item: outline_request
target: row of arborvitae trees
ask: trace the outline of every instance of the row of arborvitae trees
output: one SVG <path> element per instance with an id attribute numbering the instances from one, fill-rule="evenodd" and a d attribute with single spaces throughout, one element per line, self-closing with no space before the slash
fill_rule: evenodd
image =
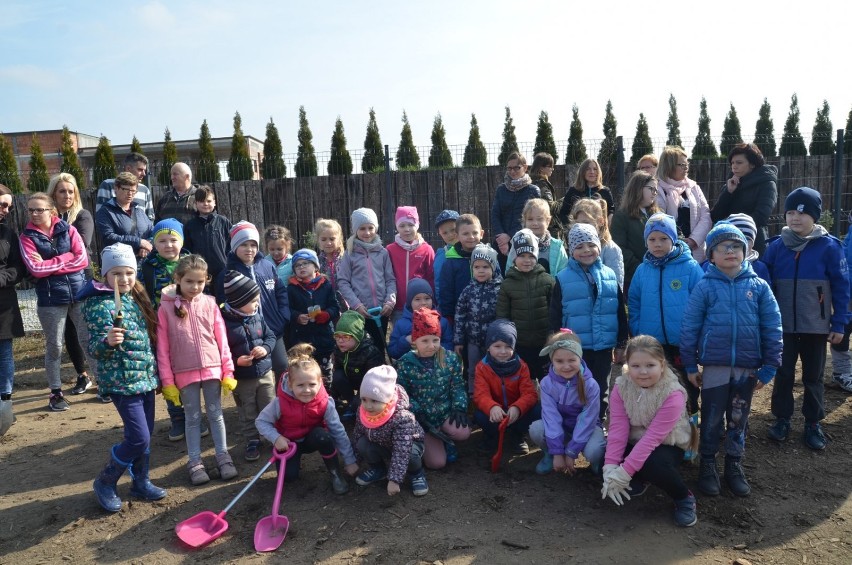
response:
<path id="1" fill-rule="evenodd" d="M 769 102 L 763 99 L 753 138 L 767 157 L 782 156 L 827 155 L 835 152 L 834 130 L 829 117 L 829 105 L 826 100 L 818 111 L 812 132 L 810 146 L 806 147 L 799 128 L 800 113 L 797 96 L 793 94 L 780 145 L 777 149 Z M 709 159 L 725 156 L 734 145 L 743 141 L 740 122 L 732 103 L 726 116 L 718 150 L 712 138 L 706 100 L 701 98 L 698 131 L 692 151 L 691 159 Z M 240 113 L 234 115 L 231 153 L 226 167 L 230 180 L 248 180 L 254 177 L 253 167 L 242 127 Z M 267 126 L 260 172 L 263 179 L 284 178 L 287 174 L 281 138 L 271 117 Z M 294 170 L 296 177 L 318 176 L 318 164 L 306 112 L 303 105 L 299 110 L 298 150 Z M 194 165 L 197 182 L 214 182 L 222 179 L 208 124 L 204 119 L 199 136 L 200 155 Z M 385 156 L 375 112 L 370 109 L 361 165 L 362 172 L 377 172 L 385 169 Z M 327 172 L 332 175 L 353 173 L 353 162 L 348 149 L 342 121 L 338 116 L 332 136 Z M 400 141 L 395 156 L 397 170 L 419 170 L 424 167 L 414 141 L 408 114 L 403 110 Z M 448 147 L 443 121 L 440 113 L 434 118 L 427 167 L 437 169 L 457 166 Z M 602 164 L 613 163 L 617 156 L 617 123 L 611 101 L 607 101 L 603 126 L 603 136 L 597 157 Z M 574 104 L 564 162 L 577 165 L 588 157 L 578 108 Z M 38 138 L 34 133 L 30 155 L 30 173 L 25 187 L 30 191 L 46 190 L 49 176 Z M 487 150 L 481 139 L 476 116 L 471 113 L 470 132 L 461 167 L 484 167 L 488 161 Z M 0 181 L 17 193 L 23 190 L 11 144 L 0 134 Z M 96 187 L 103 179 L 115 177 L 116 172 L 115 158 L 109 140 L 102 135 L 96 151 L 92 182 Z M 87 180 L 81 169 L 67 126 L 62 128 L 62 171 L 73 174 L 83 189 Z M 541 111 L 538 121 L 534 153 L 545 151 L 560 161 L 547 111 Z M 654 150 L 645 114 L 640 114 L 632 144 L 630 162 L 635 164 L 641 156 Z M 502 166 L 518 147 L 513 119 L 507 105 L 498 163 Z M 170 167 L 180 159 L 167 127 L 163 147 L 163 164 L 157 176 L 160 185 L 169 185 Z M 682 146 L 676 99 L 670 94 L 666 144 Z M 845 125 L 844 152 L 852 155 L 852 110 Z M 134 136 L 130 151 L 142 152 L 138 139 Z"/>

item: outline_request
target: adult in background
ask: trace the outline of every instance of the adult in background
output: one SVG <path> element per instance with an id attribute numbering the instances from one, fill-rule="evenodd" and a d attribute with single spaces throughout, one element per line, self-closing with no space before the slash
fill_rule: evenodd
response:
<path id="1" fill-rule="evenodd" d="M 659 165 L 659 161 L 657 157 L 653 154 L 646 154 L 641 157 L 637 163 L 637 170 L 645 172 L 652 175 L 652 176 L 656 176 L 657 169 Z"/>
<path id="2" fill-rule="evenodd" d="M 695 260 L 700 263 L 705 259 L 705 239 L 713 224 L 708 203 L 699 185 L 688 177 L 689 161 L 686 153 L 680 147 L 666 146 L 661 154 L 657 171 L 658 182 L 657 203 L 660 210 L 674 218 L 683 240 L 689 247 Z"/>
<path id="3" fill-rule="evenodd" d="M 122 172 L 115 179 L 115 186 L 116 196 L 107 201 L 96 213 L 95 218 L 96 228 L 102 239 L 104 247 L 117 243 L 123 243 L 131 246 L 138 260 L 146 257 L 154 249 L 151 241 L 153 226 L 152 222 L 143 209 L 135 200 L 138 184 L 138 179 L 134 174 L 127 172 Z"/>
<path id="4" fill-rule="evenodd" d="M 26 272 L 21 257 L 18 237 L 13 229 L 5 222 L 13 203 L 13 197 L 9 188 L 0 183 L 0 401 L 10 401 L 13 390 L 14 374 L 13 338 L 23 337 L 25 334 L 15 286 L 23 277 Z"/>
<path id="5" fill-rule="evenodd" d="M 86 282 L 84 271 L 90 265 L 82 238 L 75 228 L 57 216 L 55 204 L 47 194 L 38 192 L 30 196 L 27 205 L 30 220 L 20 237 L 21 256 L 28 271 L 36 280 L 37 312 L 44 334 L 45 342 L 45 369 L 51 393 L 48 408 L 53 411 L 66 411 L 70 407 L 62 394 L 60 368 L 65 322 L 68 317 L 74 322 L 80 347 L 87 348 L 89 335 L 80 304 L 75 298 Z M 95 363 L 90 357 L 88 366 L 95 367 Z"/>
<path id="6" fill-rule="evenodd" d="M 172 188 L 162 195 L 156 206 L 156 221 L 173 218 L 185 225 L 195 214 L 195 202 L 193 196 L 198 186 L 192 185 L 192 173 L 187 164 L 182 162 L 177 162 L 172 166 L 170 174 Z"/>
<path id="7" fill-rule="evenodd" d="M 67 173 L 60 173 L 51 177 L 47 193 L 54 201 L 59 218 L 76 228 L 83 241 L 89 261 L 89 266 L 84 271 L 86 280 L 94 278 L 91 266 L 91 244 L 94 231 L 94 220 L 90 212 L 83 208 L 79 190 L 75 178 Z M 71 391 L 71 395 L 78 395 L 87 391 L 92 385 L 86 366 L 86 355 L 77 338 L 77 329 L 72 319 L 68 318 L 65 323 L 64 340 L 66 349 L 78 376 L 76 384 Z M 106 401 L 108 397 L 101 396 L 101 399 Z M 96 367 L 91 367 L 93 373 Z"/>
<path id="8" fill-rule="evenodd" d="M 570 213 L 576 201 L 582 198 L 602 199 L 606 201 L 609 214 L 608 219 L 611 223 L 614 210 L 615 210 L 613 197 L 610 189 L 603 185 L 603 176 L 599 163 L 594 159 L 589 158 L 584 161 L 578 169 L 574 185 L 567 190 L 558 214 L 559 221 L 566 227 L 570 222 Z"/>
<path id="9" fill-rule="evenodd" d="M 742 143 L 734 146 L 727 156 L 732 173 L 711 212 L 711 218 L 714 223 L 724 219 L 734 213 L 743 213 L 752 217 L 757 227 L 757 233 L 753 249 L 761 254 L 765 251 L 768 234 L 768 220 L 776 205 L 778 196 L 777 184 L 779 172 L 775 166 L 766 164 L 760 149 L 753 143 Z"/>
<path id="10" fill-rule="evenodd" d="M 137 191 L 134 197 L 134 201 L 143 209 L 152 222 L 154 219 L 154 211 L 152 198 L 150 189 L 142 183 L 147 173 L 148 165 L 148 158 L 139 153 L 132 152 L 127 155 L 124 160 L 124 172 L 129 172 L 135 175 L 138 179 Z M 99 186 L 96 197 L 95 213 L 108 201 L 116 196 L 115 189 L 115 179 L 105 179 Z"/>
<path id="11" fill-rule="evenodd" d="M 498 259 L 502 272 L 506 272 L 506 263 L 510 245 L 511 237 L 521 229 L 521 220 L 522 212 L 526 203 L 529 199 L 541 197 L 541 191 L 532 181 L 527 171 L 527 162 L 525 156 L 517 152 L 513 152 L 508 156 L 504 181 L 497 187 L 491 211 L 491 227 L 499 252 Z"/>

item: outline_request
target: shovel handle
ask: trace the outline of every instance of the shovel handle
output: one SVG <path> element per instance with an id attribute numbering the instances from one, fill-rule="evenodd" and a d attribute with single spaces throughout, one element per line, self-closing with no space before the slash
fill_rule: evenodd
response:
<path id="1" fill-rule="evenodd" d="M 286 471 L 286 461 L 295 454 L 297 447 L 296 442 L 290 442 L 288 449 L 284 452 L 279 452 L 273 448 L 273 457 L 279 461 L 279 472 L 275 494 L 272 506 L 273 527 L 277 528 L 278 517 L 280 506 L 280 501 L 283 490 Z"/>
<path id="2" fill-rule="evenodd" d="M 253 477 L 246 485 L 219 514 L 219 518 L 222 518 L 236 503 L 254 484 L 262 475 L 276 460 L 274 454 L 261 469 Z"/>

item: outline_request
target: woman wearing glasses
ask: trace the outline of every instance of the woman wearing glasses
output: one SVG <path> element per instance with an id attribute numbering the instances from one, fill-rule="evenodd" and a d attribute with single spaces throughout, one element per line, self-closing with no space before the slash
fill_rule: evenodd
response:
<path id="1" fill-rule="evenodd" d="M 687 155 L 680 147 L 666 146 L 661 154 L 657 171 L 658 183 L 657 203 L 661 211 L 675 218 L 679 233 L 690 248 L 693 257 L 699 264 L 705 260 L 704 244 L 706 236 L 713 224 L 708 203 L 700 187 L 687 176 L 689 164 Z"/>
<path id="2" fill-rule="evenodd" d="M 14 230 L 6 224 L 5 220 L 13 204 L 13 199 L 10 189 L 0 183 L 0 399 L 4 402 L 11 400 L 14 377 L 14 363 L 12 339 L 24 336 L 24 327 L 18 303 L 15 285 L 23 278 L 25 271 L 21 258 L 18 238 Z"/>
<path id="3" fill-rule="evenodd" d="M 491 212 L 491 227 L 499 252 L 498 260 L 502 271 L 506 273 L 506 262 L 512 236 L 521 229 L 521 218 L 524 207 L 527 201 L 533 198 L 541 198 L 540 188 L 533 183 L 527 172 L 528 167 L 525 156 L 516 152 L 509 154 L 506 172 L 503 183 L 498 186 L 496 190 Z"/>
<path id="4" fill-rule="evenodd" d="M 76 301 L 76 296 L 86 282 L 84 271 L 90 265 L 83 240 L 77 229 L 58 217 L 53 200 L 46 193 L 35 193 L 28 198 L 29 222 L 20 237 L 21 256 L 31 276 L 36 278 L 37 312 L 45 337 L 45 369 L 51 393 L 48 408 L 53 411 L 65 411 L 70 407 L 62 394 L 60 372 L 61 353 L 66 319 L 70 318 L 75 324 L 79 345 L 84 349 L 88 344 L 88 333 L 81 309 L 81 303 Z"/>
<path id="5" fill-rule="evenodd" d="M 135 174 L 128 172 L 122 172 L 115 178 L 115 197 L 109 200 L 97 210 L 95 218 L 96 228 L 102 239 L 102 243 L 104 247 L 117 243 L 124 243 L 132 247 L 138 259 L 146 257 L 153 249 L 151 241 L 153 224 L 145 212 L 144 208 L 140 207 L 134 199 L 139 181 Z"/>

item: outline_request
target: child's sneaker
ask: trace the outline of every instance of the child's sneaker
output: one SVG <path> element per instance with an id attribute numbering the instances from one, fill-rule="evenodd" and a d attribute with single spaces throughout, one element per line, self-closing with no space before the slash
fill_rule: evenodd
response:
<path id="1" fill-rule="evenodd" d="M 108 403 L 112 403 L 112 399 L 109 393 L 103 392 L 104 393 L 99 392 L 98 395 L 99 400 L 104 404 Z"/>
<path id="2" fill-rule="evenodd" d="M 256 439 L 248 442 L 245 449 L 244 458 L 246 461 L 251 462 L 258 460 L 260 457 L 260 453 L 261 441 Z"/>
<path id="3" fill-rule="evenodd" d="M 786 440 L 790 431 L 790 419 L 779 418 L 768 430 L 767 434 L 770 439 L 781 442 Z"/>
<path id="4" fill-rule="evenodd" d="M 419 473 L 411 477 L 411 486 L 414 496 L 423 496 L 427 494 L 429 490 L 424 471 L 421 469 Z"/>
<path id="5" fill-rule="evenodd" d="M 210 478 L 206 471 L 204 464 L 200 461 L 187 463 L 190 476 L 191 485 L 198 486 L 204 484 L 210 481 Z"/>
<path id="6" fill-rule="evenodd" d="M 52 411 L 59 412 L 68 410 L 70 406 L 64 398 L 63 394 L 60 392 L 49 395 L 49 404 L 48 408 Z"/>
<path id="7" fill-rule="evenodd" d="M 852 373 L 834 373 L 832 379 L 833 383 L 840 387 L 843 390 L 847 392 L 852 393 Z"/>
<path id="8" fill-rule="evenodd" d="M 675 501 L 675 505 L 674 520 L 677 525 L 683 527 L 691 527 L 697 523 L 696 500 L 693 494 L 689 492 L 687 497 Z"/>
<path id="9" fill-rule="evenodd" d="M 387 476 L 387 472 L 385 468 L 379 467 L 374 467 L 366 470 L 356 477 L 356 483 L 360 486 L 365 486 L 384 480 Z"/>
<path id="10" fill-rule="evenodd" d="M 827 442 L 819 423 L 806 423 L 804 431 L 803 439 L 805 443 L 810 449 L 820 451 L 826 449 Z"/>
<path id="11" fill-rule="evenodd" d="M 229 454 L 227 453 L 216 454 L 216 461 L 220 474 L 221 480 L 230 480 L 238 476 L 238 472 Z"/>
<path id="12" fill-rule="evenodd" d="M 73 395 L 77 395 L 85 393 L 87 390 L 93 386 L 91 380 L 85 375 L 79 374 L 75 385 L 70 392 Z"/>

